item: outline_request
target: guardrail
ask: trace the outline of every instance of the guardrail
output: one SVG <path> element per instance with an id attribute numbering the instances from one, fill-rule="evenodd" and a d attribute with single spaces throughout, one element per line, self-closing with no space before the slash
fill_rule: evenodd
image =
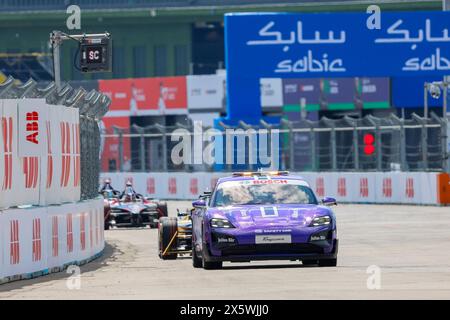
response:
<path id="1" fill-rule="evenodd" d="M 360 170 L 377 171 L 399 170 L 404 171 L 446 171 L 448 158 L 447 149 L 447 126 L 445 120 L 432 113 L 430 118 L 425 118 L 415 115 L 410 119 L 401 119 L 393 115 L 383 118 L 374 117 L 370 115 L 360 119 L 347 117 L 337 120 L 323 118 L 319 121 L 306 120 L 294 122 L 282 120 L 280 125 L 270 125 L 262 121 L 258 126 L 242 123 L 236 128 L 221 127 L 222 142 L 216 142 L 215 146 L 235 155 L 243 153 L 245 157 L 244 165 L 239 166 L 239 170 L 255 170 L 255 164 L 249 161 L 248 148 L 240 147 L 235 142 L 233 150 L 228 150 L 226 130 L 242 129 L 241 133 L 249 141 L 251 130 L 265 130 L 268 134 L 275 133 L 279 140 L 279 169 L 287 169 L 293 171 L 356 171 Z M 204 127 L 196 133 L 193 124 L 186 125 L 178 124 L 174 126 L 164 127 L 160 125 L 141 127 L 134 125 L 129 128 L 113 127 L 102 131 L 102 140 L 105 147 L 102 156 L 102 171 L 136 172 L 149 171 L 206 171 L 219 170 L 214 165 L 202 164 L 189 164 L 175 165 L 171 160 L 171 152 L 179 140 L 172 141 L 171 138 L 176 129 L 184 129 L 183 139 L 190 140 L 193 146 L 196 142 L 196 135 L 205 133 L 210 128 Z M 231 171 L 237 168 L 232 165 L 225 165 L 220 168 L 221 171 Z M 201 146 L 206 147 L 211 141 L 203 141 Z"/>
<path id="2" fill-rule="evenodd" d="M 45 207 L 36 207 L 24 209 L 11 209 L 0 212 L 0 263 L 0 284 L 12 281 L 32 278 L 64 270 L 70 265 L 82 265 L 98 257 L 104 249 L 104 233 L 103 200 L 97 199 L 76 203 Z"/>
<path id="3" fill-rule="evenodd" d="M 32 80 L 22 84 L 10 77 L 0 87 L 0 253 L 0 283 L 29 278 L 63 270 L 68 266 L 83 264 L 101 255 L 104 247 L 104 233 L 103 200 L 98 198 L 100 136 L 98 122 L 107 111 L 110 103 L 109 98 L 94 90 L 87 92 L 83 88 L 75 89 L 67 84 L 58 92 L 55 83 L 41 85 Z"/>
<path id="4" fill-rule="evenodd" d="M 291 172 L 291 175 L 298 175 L 307 181 L 319 199 L 328 196 L 334 197 L 340 202 L 348 203 L 401 204 L 428 205 L 450 205 L 450 177 L 448 173 L 426 172 L 296 172 Z M 187 173 L 183 172 L 149 173 L 110 173 L 106 172 L 101 174 L 101 184 L 107 178 L 115 188 L 121 190 L 130 179 L 133 183 L 134 189 L 138 192 L 153 198 L 164 199 L 194 200 L 206 190 L 212 191 L 219 178 L 230 175 L 226 173 L 204 172 Z"/>
<path id="5" fill-rule="evenodd" d="M 98 122 L 108 110 L 110 99 L 104 95 L 94 90 L 87 92 L 82 88 L 76 89 L 66 84 L 59 93 L 54 82 L 41 86 L 32 79 L 22 85 L 10 77 L 0 87 L 0 112 L 1 116 L 0 131 L 0 171 L 2 179 L 0 189 L 0 208 L 4 208 L 23 205 L 42 205 L 57 204 L 95 198 L 98 190 L 100 137 Z"/>

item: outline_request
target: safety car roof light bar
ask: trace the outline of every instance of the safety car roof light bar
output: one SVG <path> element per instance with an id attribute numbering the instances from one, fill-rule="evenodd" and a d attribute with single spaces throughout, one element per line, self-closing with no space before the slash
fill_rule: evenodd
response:
<path id="1" fill-rule="evenodd" d="M 284 176 L 289 175 L 289 171 L 258 171 L 256 172 L 235 172 L 231 175 L 234 177 L 238 177 L 255 176 Z"/>

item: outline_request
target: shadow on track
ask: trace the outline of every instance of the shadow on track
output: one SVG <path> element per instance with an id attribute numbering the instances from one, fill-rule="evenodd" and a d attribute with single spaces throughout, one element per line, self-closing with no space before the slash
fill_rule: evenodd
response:
<path id="1" fill-rule="evenodd" d="M 66 270 L 63 271 L 31 279 L 21 280 L 16 281 L 0 285 L 0 292 L 8 292 L 8 291 L 21 289 L 26 287 L 51 281 L 67 279 L 71 274 L 66 273 Z M 102 256 L 84 265 L 80 266 L 81 271 L 81 275 L 86 272 L 91 272 L 100 269 L 116 259 L 121 253 L 115 244 L 110 244 L 105 241 L 105 246 L 104 251 Z"/>
<path id="2" fill-rule="evenodd" d="M 302 269 L 317 268 L 321 268 L 316 265 L 310 265 L 306 266 L 301 264 L 302 263 L 299 263 L 295 264 L 287 264 L 265 265 L 234 265 L 230 266 L 230 265 L 223 266 L 222 270 L 235 270 L 254 269 L 289 269 L 298 268 Z"/>

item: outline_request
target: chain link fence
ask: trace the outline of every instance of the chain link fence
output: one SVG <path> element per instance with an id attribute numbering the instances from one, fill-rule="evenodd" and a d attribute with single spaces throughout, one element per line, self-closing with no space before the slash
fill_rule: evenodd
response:
<path id="1" fill-rule="evenodd" d="M 42 84 L 31 79 L 24 83 L 21 83 L 10 76 L 4 83 L 0 85 L 0 99 L 41 98 L 46 100 L 47 104 L 54 105 L 63 105 L 69 108 L 76 108 L 79 110 L 80 136 L 80 164 L 81 200 L 96 198 L 98 195 L 98 184 L 100 173 L 99 157 L 100 153 L 100 132 L 98 124 L 101 119 L 107 112 L 111 101 L 107 96 L 95 90 L 87 91 L 83 88 L 76 89 L 68 84 L 64 84 L 59 92 L 54 82 Z"/>
<path id="2" fill-rule="evenodd" d="M 262 121 L 258 127 L 241 122 L 238 128 L 230 128 L 223 125 L 219 132 L 222 136 L 220 142 L 225 150 L 229 146 L 225 134 L 226 129 L 243 129 L 244 134 L 250 130 L 265 130 L 270 133 L 277 133 L 278 148 L 280 162 L 279 168 L 294 171 L 390 171 L 394 170 L 409 171 L 445 171 L 447 164 L 447 126 L 445 120 L 433 114 L 427 119 L 415 115 L 410 119 L 401 119 L 392 114 L 388 117 L 380 118 L 371 115 L 358 119 L 347 117 L 337 120 L 324 118 L 315 122 L 307 120 L 292 122 L 284 120 L 277 126 L 270 125 Z M 183 129 L 190 146 L 196 145 L 195 134 L 203 134 L 212 128 L 203 127 L 200 133 L 195 133 L 194 125 L 185 126 L 178 124 L 167 128 L 159 125 L 140 127 L 134 125 L 130 128 L 113 127 L 102 132 L 103 155 L 102 164 L 102 171 L 150 172 L 181 171 L 205 171 L 246 169 L 253 170 L 259 166 L 248 162 L 249 156 L 245 154 L 245 164 L 241 166 L 209 164 L 193 160 L 189 163 L 177 164 L 172 160 L 173 149 L 179 140 L 171 141 L 175 130 Z M 232 146 L 234 158 L 243 150 L 237 150 L 236 145 Z M 208 143 L 202 140 L 200 151 L 206 150 Z M 244 146 L 249 147 L 248 136 Z M 193 158 L 200 156 L 194 154 Z"/>

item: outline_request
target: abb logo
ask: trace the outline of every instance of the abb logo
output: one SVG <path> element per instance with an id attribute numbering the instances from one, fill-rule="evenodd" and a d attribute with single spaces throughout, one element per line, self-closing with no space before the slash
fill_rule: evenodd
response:
<path id="1" fill-rule="evenodd" d="M 412 178 L 407 178 L 406 181 L 406 188 L 405 193 L 407 198 L 414 198 L 414 179 Z"/>
<path id="2" fill-rule="evenodd" d="M 26 114 L 26 134 L 27 132 L 26 140 L 34 144 L 39 144 L 38 140 L 39 130 L 39 122 L 38 124 L 39 118 L 39 113 L 35 111 L 27 113 Z"/>
<path id="3" fill-rule="evenodd" d="M 11 220 L 10 223 L 10 263 L 11 265 L 15 265 L 20 263 L 20 251 L 19 230 L 19 221 L 17 220 Z"/>
<path id="4" fill-rule="evenodd" d="M 383 181 L 382 188 L 383 196 L 387 198 L 391 198 L 392 196 L 392 179 L 390 178 L 384 178 Z"/>
<path id="5" fill-rule="evenodd" d="M 80 186 L 80 176 L 81 178 L 80 169 L 80 133 L 79 124 L 74 124 L 72 125 L 74 148 L 74 152 L 75 154 L 73 163 L 74 169 L 74 180 L 73 184 L 75 188 L 76 187 Z"/>
<path id="6" fill-rule="evenodd" d="M 12 168 L 13 168 L 12 163 L 12 156 L 13 122 L 12 117 L 2 117 L 2 133 L 3 137 L 4 159 L 4 176 L 3 181 L 2 190 L 11 190 L 12 186 L 12 177 L 13 173 Z"/>
<path id="7" fill-rule="evenodd" d="M 52 184 L 53 176 L 53 165 L 52 144 L 51 125 L 49 121 L 46 122 L 47 140 L 47 154 L 47 176 L 46 187 L 47 189 L 51 188 Z"/>
<path id="8" fill-rule="evenodd" d="M 33 219 L 32 241 L 32 260 L 33 262 L 40 261 L 42 256 L 41 232 L 41 220 L 39 219 Z"/>
<path id="9" fill-rule="evenodd" d="M 58 218 L 57 216 L 53 216 L 52 219 L 52 255 L 53 257 L 57 257 L 59 253 L 59 243 L 58 239 L 59 235 L 58 226 Z"/>
<path id="10" fill-rule="evenodd" d="M 338 195 L 342 197 L 345 197 L 346 195 L 346 178 L 340 177 L 342 178 L 338 178 Z"/>
<path id="11" fill-rule="evenodd" d="M 86 217 L 86 213 L 82 213 L 80 217 L 80 241 L 81 249 L 83 252 L 86 248 L 86 231 L 85 227 L 86 223 L 85 221 Z"/>
<path id="12" fill-rule="evenodd" d="M 60 122 L 61 138 L 62 161 L 61 173 L 60 187 L 67 187 L 69 179 L 70 173 L 70 154 L 71 150 L 70 143 L 70 133 L 69 124 L 66 122 Z"/>
<path id="13" fill-rule="evenodd" d="M 197 178 L 194 178 L 190 179 L 190 193 L 193 195 L 197 195 L 198 193 L 198 180 Z"/>
<path id="14" fill-rule="evenodd" d="M 37 187 L 38 178 L 39 174 L 39 161 L 38 157 L 24 157 L 23 160 L 23 170 L 25 178 L 25 187 L 28 189 L 32 188 L 33 189 Z"/>
<path id="15" fill-rule="evenodd" d="M 151 177 L 149 178 L 147 178 L 147 193 L 150 194 L 155 194 L 155 179 Z"/>
<path id="16" fill-rule="evenodd" d="M 66 221 L 67 227 L 66 225 L 67 235 L 67 253 L 69 253 L 73 252 L 73 219 L 72 214 L 68 214 L 66 217 Z"/>
<path id="17" fill-rule="evenodd" d="M 177 183 L 176 178 L 169 178 L 168 185 L 168 190 L 169 194 L 176 194 L 177 192 Z"/>
<path id="18" fill-rule="evenodd" d="M 364 198 L 367 198 L 369 195 L 369 189 L 368 178 L 360 178 L 360 196 Z"/>

